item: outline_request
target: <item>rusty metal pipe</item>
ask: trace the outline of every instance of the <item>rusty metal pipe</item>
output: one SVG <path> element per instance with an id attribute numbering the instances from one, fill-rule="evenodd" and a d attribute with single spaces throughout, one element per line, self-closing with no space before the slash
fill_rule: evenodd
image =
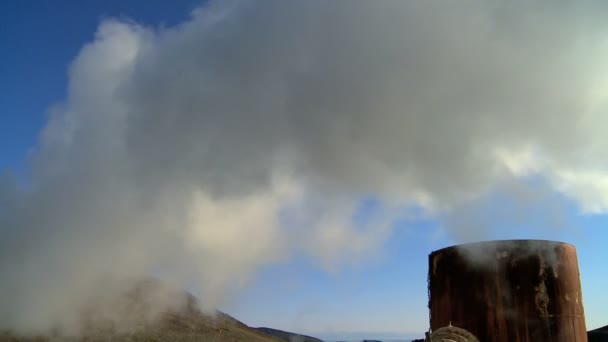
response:
<path id="1" fill-rule="evenodd" d="M 451 324 L 465 329 L 475 335 L 482 342 L 587 342 L 587 338 L 576 249 L 572 244 L 540 240 L 507 240 L 475 243 L 453 246 L 433 252 L 429 255 L 429 293 L 430 327 L 434 330 Z"/>

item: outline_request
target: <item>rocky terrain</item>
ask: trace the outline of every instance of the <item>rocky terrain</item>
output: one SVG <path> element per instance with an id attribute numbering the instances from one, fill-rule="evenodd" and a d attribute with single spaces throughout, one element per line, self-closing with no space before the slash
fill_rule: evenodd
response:
<path id="1" fill-rule="evenodd" d="M 269 328 L 265 327 L 261 327 L 259 328 L 254 328 L 257 330 L 268 335 L 276 337 L 289 342 L 295 341 L 300 342 L 323 342 L 322 340 L 309 336 L 297 334 L 276 329 Z"/>
<path id="2" fill-rule="evenodd" d="M 603 327 L 589 331 L 588 334 L 588 342 L 608 342 L 608 325 Z"/>
<path id="3" fill-rule="evenodd" d="M 279 342 L 284 340 L 266 334 L 248 326 L 226 314 L 218 313 L 213 316 L 203 314 L 199 312 L 181 312 L 179 313 L 167 313 L 161 320 L 156 323 L 128 333 L 119 333 L 110 328 L 92 328 L 79 337 L 53 336 L 52 334 L 47 336 L 18 337 L 8 333 L 0 334 L 0 341 L 5 342 L 85 342 L 130 341 L 181 342 L 195 341 L 232 342 Z"/>
<path id="4" fill-rule="evenodd" d="M 278 336 L 265 333 L 264 329 L 255 329 L 222 312 L 206 313 L 199 311 L 195 296 L 185 293 L 181 293 L 180 305 L 161 313 L 153 315 L 148 314 L 151 310 L 150 304 L 159 293 L 160 285 L 154 281 L 147 280 L 139 283 L 137 287 L 113 303 L 112 307 L 119 306 L 118 315 L 111 321 L 100 319 L 93 315 L 83 318 L 82 328 L 78 336 L 56 332 L 38 336 L 17 336 L 10 332 L 0 332 L 0 342 L 108 342 L 112 341 L 123 342 L 186 342 L 190 341 L 227 342 L 277 342 L 286 341 L 285 337 L 300 336 L 296 334 L 284 332 Z M 306 337 L 303 341 L 317 342 L 321 340 Z M 125 330 L 125 321 L 129 328 Z M 267 332 L 279 331 L 271 329 Z"/>

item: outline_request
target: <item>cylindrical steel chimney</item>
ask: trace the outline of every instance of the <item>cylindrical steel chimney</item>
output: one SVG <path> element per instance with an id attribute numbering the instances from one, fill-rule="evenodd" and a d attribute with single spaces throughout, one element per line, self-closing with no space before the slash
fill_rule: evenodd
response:
<path id="1" fill-rule="evenodd" d="M 434 330 L 451 324 L 466 329 L 483 342 L 587 342 L 585 322 L 576 250 L 574 246 L 566 243 L 536 240 L 509 240 L 474 243 L 454 246 L 432 252 L 429 256 L 429 293 L 430 327 Z"/>

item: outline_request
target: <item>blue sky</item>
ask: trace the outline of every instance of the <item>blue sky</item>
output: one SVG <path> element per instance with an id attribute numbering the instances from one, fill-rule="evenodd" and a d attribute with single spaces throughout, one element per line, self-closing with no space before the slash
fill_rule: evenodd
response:
<path id="1" fill-rule="evenodd" d="M 3 76 L 3 81 L 0 85 L 0 97 L 5 118 L 0 132 L 4 140 L 11 143 L 3 143 L 1 147 L 1 166 L 19 170 L 23 167 L 28 149 L 35 145 L 39 133 L 46 121 L 48 107 L 65 99 L 69 66 L 84 44 L 92 40 L 101 20 L 112 17 L 126 18 L 153 26 L 173 25 L 188 18 L 191 10 L 197 6 L 199 1 L 180 1 L 178 5 L 169 6 L 163 1 L 148 1 L 144 4 L 140 1 L 7 1 L 0 5 L 2 10 L 0 14 L 3 24 L 0 30 L 0 48 L 2 52 L 2 62 L 0 72 Z"/>
<path id="2" fill-rule="evenodd" d="M 326 335 L 360 331 L 409 333 L 424 332 L 428 321 L 426 284 L 427 256 L 432 251 L 456 243 L 457 239 L 445 232 L 442 221 L 429 218 L 417 218 L 397 224 L 386 243 L 370 258 L 329 271 L 321 267 L 317 261 L 302 255 L 261 266 L 244 289 L 222 305 L 222 309 L 248 324 Z M 198 1 L 181 1 L 171 4 L 166 1 L 117 1 L 0 1 L 0 109 L 1 113 L 0 134 L 0 171 L 9 171 L 21 179 L 27 177 L 29 151 L 37 145 L 39 135 L 46 123 L 49 107 L 64 101 L 67 95 L 68 68 L 83 46 L 92 40 L 101 20 L 117 17 L 153 27 L 172 26 L 189 18 Z M 488 233 L 487 238 L 503 239 L 532 238 L 566 241 L 574 244 L 578 250 L 588 329 L 608 324 L 605 309 L 608 305 L 605 289 L 608 285 L 605 264 L 608 257 L 606 225 L 608 221 L 605 215 L 581 215 L 575 203 L 555 195 L 565 210 L 560 215 L 570 223 L 559 229 L 530 229 L 525 225 L 504 227 Z M 501 205 L 490 200 L 487 204 L 490 208 Z"/>

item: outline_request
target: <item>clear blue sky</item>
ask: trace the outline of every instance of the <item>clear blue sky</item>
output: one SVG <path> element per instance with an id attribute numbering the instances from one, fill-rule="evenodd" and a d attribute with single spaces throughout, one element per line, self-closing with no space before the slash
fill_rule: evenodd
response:
<path id="1" fill-rule="evenodd" d="M 60 102 L 65 98 L 69 65 L 85 43 L 92 40 L 101 20 L 113 17 L 131 19 L 148 25 L 159 26 L 170 26 L 187 19 L 191 11 L 200 1 L 181 1 L 177 4 L 169 4 L 165 1 L 87 1 L 26 1 L 3 1 L 0 5 L 0 17 L 2 21 L 0 28 L 0 49 L 2 53 L 0 95 L 3 120 L 0 130 L 3 142 L 0 148 L 0 166 L 4 168 L 9 166 L 13 169 L 20 169 L 26 156 L 27 150 L 35 144 L 38 135 L 45 122 L 46 113 L 50 105 Z"/>
<path id="2" fill-rule="evenodd" d="M 422 332 L 428 323 L 426 279 L 428 253 L 456 242 L 444 235 L 439 222 L 422 219 L 398 227 L 389 241 L 373 260 L 339 269 L 332 273 L 325 272 L 310 260 L 302 257 L 282 264 L 267 266 L 258 273 L 246 290 L 224 305 L 223 309 L 250 325 L 275 327 L 288 330 L 302 330 L 310 334 L 349 331 Z M 186 19 L 198 2 L 186 0 L 171 2 L 160 0 L 145 1 L 123 0 L 101 1 L 46 1 L 14 0 L 0 2 L 0 171 L 10 171 L 22 178 L 27 169 L 27 151 L 36 145 L 38 135 L 45 124 L 48 107 L 65 99 L 68 66 L 84 44 L 92 40 L 98 25 L 102 19 L 110 17 L 128 18 L 150 26 L 173 25 Z M 578 249 L 588 329 L 608 324 L 608 317 L 605 313 L 608 301 L 605 290 L 608 286 L 608 274 L 606 270 L 608 232 L 605 228 L 608 220 L 605 216 L 580 216 L 572 205 L 567 205 L 569 212 L 565 214 L 575 228 L 536 230 L 531 234 L 526 228 L 510 228 L 493 233 L 492 238 L 536 238 L 567 241 L 576 245 Z"/>

